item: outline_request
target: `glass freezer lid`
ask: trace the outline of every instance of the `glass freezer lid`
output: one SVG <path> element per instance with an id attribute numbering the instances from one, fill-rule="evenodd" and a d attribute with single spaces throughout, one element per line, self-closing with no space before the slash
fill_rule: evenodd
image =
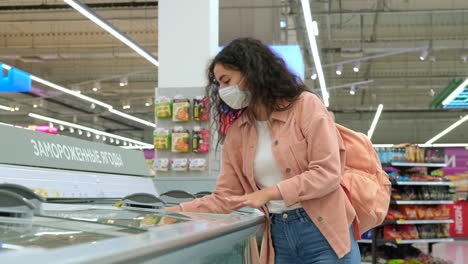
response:
<path id="1" fill-rule="evenodd" d="M 0 251 L 11 249 L 20 249 L 24 247 L 57 248 L 84 243 L 91 243 L 105 239 L 116 237 L 116 234 L 107 234 L 103 233 L 86 231 L 78 228 L 73 228 L 73 223 L 71 222 L 65 225 L 56 221 L 42 221 L 40 217 L 33 220 L 11 219 L 0 218 Z"/>
<path id="2" fill-rule="evenodd" d="M 122 209 L 110 207 L 106 208 L 102 206 L 97 208 L 95 207 L 88 207 L 86 210 L 84 205 L 80 210 L 52 210 L 45 208 L 44 215 L 54 217 L 66 219 L 72 219 L 81 221 L 94 222 L 108 225 L 112 225 L 145 230 L 152 227 L 162 226 L 190 221 L 193 220 L 189 217 L 181 214 L 163 211 L 157 212 L 153 210 L 137 209 L 139 210 L 129 209 Z"/>

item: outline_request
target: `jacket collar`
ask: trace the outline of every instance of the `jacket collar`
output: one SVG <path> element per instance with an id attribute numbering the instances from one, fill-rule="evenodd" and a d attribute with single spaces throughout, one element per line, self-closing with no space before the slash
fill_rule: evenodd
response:
<path id="1" fill-rule="evenodd" d="M 271 114 L 271 120 L 274 120 L 283 122 L 283 123 L 287 121 L 288 115 L 289 115 L 292 108 L 282 111 L 276 111 Z M 239 118 L 238 126 L 240 127 L 246 124 L 246 123 L 250 124 L 251 123 L 249 117 L 245 110 Z"/>

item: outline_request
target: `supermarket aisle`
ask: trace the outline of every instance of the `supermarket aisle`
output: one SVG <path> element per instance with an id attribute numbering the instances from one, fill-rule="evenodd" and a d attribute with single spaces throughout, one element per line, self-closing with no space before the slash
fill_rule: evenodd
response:
<path id="1" fill-rule="evenodd" d="M 451 260 L 455 264 L 468 264 L 468 240 L 463 241 L 458 241 L 450 243 L 445 243 L 435 244 L 433 247 L 433 256 L 441 258 L 447 260 Z"/>

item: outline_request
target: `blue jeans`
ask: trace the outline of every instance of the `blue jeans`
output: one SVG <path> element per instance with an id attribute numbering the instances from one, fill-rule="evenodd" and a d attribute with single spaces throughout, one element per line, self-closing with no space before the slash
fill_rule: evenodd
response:
<path id="1" fill-rule="evenodd" d="M 304 209 L 300 208 L 284 212 L 288 215 L 287 218 L 283 218 L 283 214 L 271 214 L 272 240 L 275 253 L 275 264 L 291 264 L 295 263 L 302 264 L 357 264 L 361 263 L 359 247 L 353 236 L 353 227 L 350 228 L 351 242 L 351 251 L 340 260 L 325 238 L 306 213 Z"/>

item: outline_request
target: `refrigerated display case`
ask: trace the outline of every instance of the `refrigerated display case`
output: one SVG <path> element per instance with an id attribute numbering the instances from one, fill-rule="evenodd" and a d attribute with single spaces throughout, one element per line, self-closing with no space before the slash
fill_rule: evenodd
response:
<path id="1" fill-rule="evenodd" d="M 166 212 L 162 209 L 148 209 L 118 208 L 104 205 L 62 204 L 42 204 L 41 213 L 34 213 L 36 206 L 16 193 L 0 190 L 0 238 L 1 242 L 0 263 L 25 263 L 33 260 L 37 263 L 178 263 L 187 262 L 191 263 L 251 263 L 253 246 L 252 242 L 263 223 L 263 216 L 259 211 L 245 212 L 235 212 L 229 215 Z M 12 196 L 17 198 L 15 204 L 7 199 Z M 87 252 L 85 257 L 81 252 Z"/>
<path id="2" fill-rule="evenodd" d="M 150 178 L 145 175 L 146 166 L 142 154 L 135 151 L 58 136 L 37 133 L 13 127 L 0 126 L 1 135 L 10 135 L 7 148 L 0 149 L 0 263 L 181 263 L 250 263 L 258 253 L 255 241 L 256 234 L 263 228 L 264 215 L 256 210 L 237 211 L 227 215 L 168 212 L 164 210 L 165 202 L 158 197 L 158 193 Z M 33 149 L 29 144 L 32 140 L 65 146 L 81 146 L 101 152 L 118 154 L 126 168 L 115 168 L 109 164 L 73 164 L 66 160 L 60 161 L 51 156 L 47 157 L 31 156 Z M 14 145 L 23 157 L 17 160 L 11 157 L 21 155 L 11 154 Z"/>

